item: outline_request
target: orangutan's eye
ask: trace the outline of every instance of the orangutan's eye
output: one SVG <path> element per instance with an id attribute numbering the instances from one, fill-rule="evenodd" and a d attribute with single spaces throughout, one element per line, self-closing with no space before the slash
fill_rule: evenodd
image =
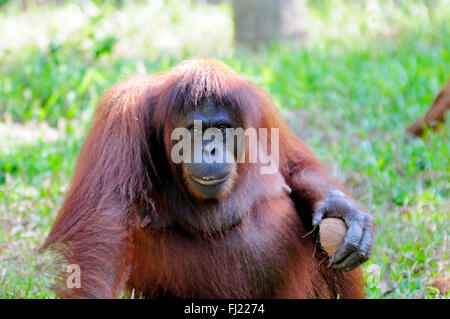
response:
<path id="1" fill-rule="evenodd" d="M 219 125 L 218 128 L 224 135 L 226 133 L 226 129 L 229 128 L 225 125 Z"/>

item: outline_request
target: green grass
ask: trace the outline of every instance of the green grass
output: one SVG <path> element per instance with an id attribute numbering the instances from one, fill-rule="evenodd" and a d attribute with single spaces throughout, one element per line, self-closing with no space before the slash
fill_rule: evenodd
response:
<path id="1" fill-rule="evenodd" d="M 413 20 L 410 13 L 401 6 L 382 19 L 377 15 L 377 27 L 368 26 L 368 13 L 356 4 L 337 5 L 338 9 L 328 11 L 311 6 L 312 35 L 316 32 L 314 26 L 327 24 L 323 35 L 317 35 L 305 49 L 277 44 L 267 51 L 250 55 L 242 52 L 217 54 L 217 49 L 207 53 L 196 53 L 193 39 L 176 54 L 157 48 L 127 56 L 116 50 L 123 36 L 114 38 L 111 34 L 98 35 L 100 26 L 118 13 L 113 8 L 105 9 L 102 17 L 89 19 L 76 31 L 81 32 L 78 38 L 68 38 L 60 42 L 50 41 L 43 49 L 37 46 L 0 48 L 0 113 L 6 117 L 0 124 L 0 235 L 0 298 L 54 298 L 50 288 L 53 279 L 48 271 L 52 266 L 48 256 L 38 254 L 37 249 L 42 243 L 60 206 L 74 167 L 76 156 L 88 128 L 96 102 L 111 84 L 137 73 L 165 70 L 182 59 L 201 55 L 218 56 L 241 73 L 268 90 L 292 127 L 315 151 L 329 169 L 375 216 L 377 224 L 377 240 L 373 257 L 363 266 L 367 277 L 366 291 L 369 298 L 439 298 L 436 290 L 428 286 L 432 280 L 449 276 L 448 246 L 450 194 L 450 162 L 449 120 L 441 132 L 422 139 L 407 141 L 404 137 L 405 128 L 426 111 L 441 88 L 450 77 L 450 9 L 439 1 L 431 22 L 418 13 Z M 173 15 L 166 18 L 172 22 L 167 28 L 176 32 L 189 17 L 180 18 L 180 10 L 187 16 L 210 10 L 229 22 L 229 7 L 214 8 L 182 4 L 181 10 L 175 2 L 169 2 Z M 352 24 L 359 30 L 358 34 L 349 33 L 333 34 L 333 28 Z M 9 20 L 22 15 L 9 8 L 4 14 Z M 80 45 L 85 38 L 95 40 L 87 49 Z M 130 5 L 127 12 L 139 10 Z"/>

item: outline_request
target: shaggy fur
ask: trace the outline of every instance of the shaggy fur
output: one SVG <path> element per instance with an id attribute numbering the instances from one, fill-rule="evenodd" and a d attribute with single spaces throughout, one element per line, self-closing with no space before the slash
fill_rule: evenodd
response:
<path id="1" fill-rule="evenodd" d="M 81 266 L 81 288 L 66 289 L 61 285 L 60 296 L 72 298 L 116 298 L 125 290 L 146 297 L 215 298 L 363 298 L 363 278 L 359 268 L 350 272 L 341 272 L 328 267 L 328 256 L 315 244 L 317 239 L 311 224 L 311 216 L 318 202 L 324 199 L 330 187 L 340 189 L 348 195 L 344 188 L 328 176 L 318 161 L 300 139 L 295 136 L 284 122 L 269 96 L 258 87 L 243 79 L 223 63 L 211 60 L 197 60 L 186 62 L 165 73 L 135 78 L 118 83 L 109 90 L 98 106 L 93 124 L 81 150 L 68 193 L 44 246 L 59 249 L 67 261 Z M 279 128 L 280 144 L 280 168 L 278 174 L 260 175 L 260 163 L 238 163 L 238 178 L 226 198 L 219 200 L 202 200 L 194 197 L 186 190 L 179 164 L 175 166 L 169 158 L 173 142 L 170 138 L 177 116 L 192 111 L 205 97 L 227 106 L 243 120 L 244 128 Z"/>

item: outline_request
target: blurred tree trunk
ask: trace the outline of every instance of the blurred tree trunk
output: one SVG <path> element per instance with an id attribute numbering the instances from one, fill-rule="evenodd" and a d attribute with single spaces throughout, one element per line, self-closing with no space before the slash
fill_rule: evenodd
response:
<path id="1" fill-rule="evenodd" d="M 271 43 L 278 40 L 289 38 L 301 43 L 306 39 L 307 29 L 306 21 L 307 11 L 307 0 L 233 0 L 235 31 L 235 39 L 238 46 L 257 48 Z"/>
<path id="2" fill-rule="evenodd" d="M 429 126 L 434 130 L 438 130 L 439 124 L 444 123 L 445 119 L 445 115 L 450 109 L 450 80 L 441 91 L 434 101 L 427 113 L 422 117 L 416 121 L 413 125 L 408 128 L 407 132 L 415 136 L 420 137 L 423 133 L 425 126 Z"/>

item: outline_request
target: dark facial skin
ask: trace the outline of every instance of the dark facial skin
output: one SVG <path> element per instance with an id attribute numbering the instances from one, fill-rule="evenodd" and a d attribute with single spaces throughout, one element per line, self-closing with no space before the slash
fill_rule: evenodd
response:
<path id="1" fill-rule="evenodd" d="M 227 149 L 225 144 L 227 140 L 226 129 L 233 128 L 242 127 L 242 123 L 238 120 L 236 115 L 231 113 L 229 109 L 222 105 L 218 105 L 209 100 L 205 100 L 200 104 L 198 108 L 189 114 L 180 117 L 176 123 L 177 127 L 183 127 L 189 130 L 191 134 L 191 159 L 190 163 L 181 163 L 182 167 L 183 177 L 187 187 L 196 197 L 205 199 L 210 198 L 215 198 L 219 199 L 225 197 L 233 185 L 237 173 L 236 155 L 234 150 Z M 206 131 L 212 134 L 208 137 L 203 136 Z M 193 121 L 201 121 L 201 127 L 196 123 Z M 222 136 L 222 141 L 215 136 Z M 196 162 L 194 158 L 202 160 Z M 196 146 L 195 142 L 200 142 Z"/>

